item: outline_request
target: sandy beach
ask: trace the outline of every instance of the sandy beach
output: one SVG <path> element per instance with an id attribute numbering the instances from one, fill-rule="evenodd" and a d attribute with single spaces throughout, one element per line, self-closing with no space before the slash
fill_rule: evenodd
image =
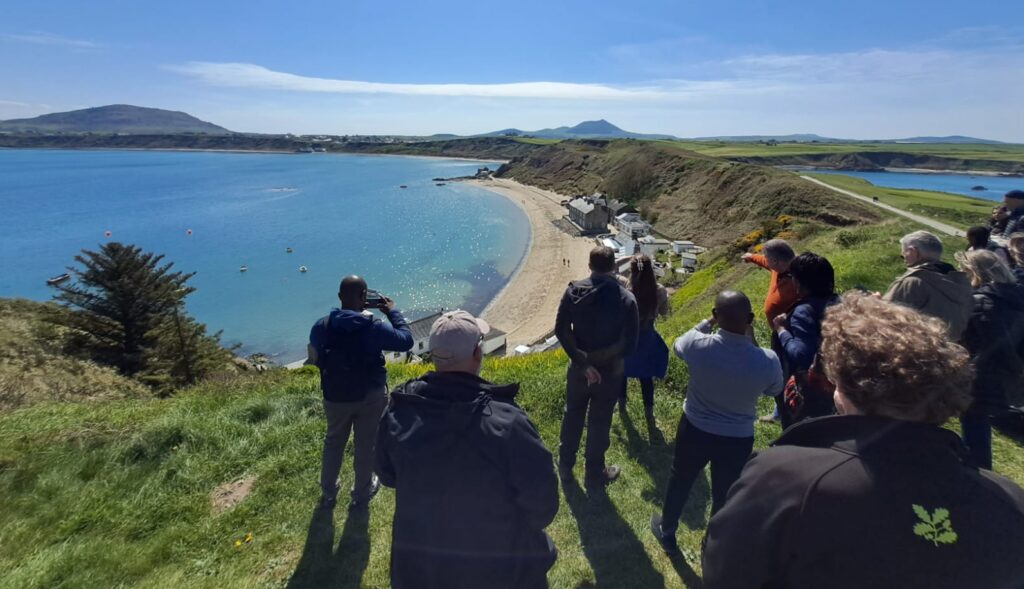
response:
<path id="1" fill-rule="evenodd" d="M 566 210 L 560 203 L 565 196 L 505 179 L 467 181 L 472 185 L 496 192 L 512 200 L 524 210 L 528 217 L 532 228 L 532 243 L 526 258 L 507 286 L 484 311 L 482 317 L 493 326 L 507 333 L 507 348 L 510 352 L 516 345 L 533 343 L 552 333 L 558 304 L 569 281 L 585 277 L 590 273 L 587 267 L 589 251 L 596 245 L 592 238 L 571 237 L 552 223 L 565 215 Z M 563 258 L 571 261 L 569 266 L 563 265 Z"/>

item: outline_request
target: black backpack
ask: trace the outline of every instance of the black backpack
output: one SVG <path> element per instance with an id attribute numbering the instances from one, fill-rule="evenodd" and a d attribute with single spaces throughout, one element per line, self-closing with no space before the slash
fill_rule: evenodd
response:
<path id="1" fill-rule="evenodd" d="M 358 402 L 365 398 L 371 383 L 372 374 L 382 363 L 382 358 L 369 355 L 362 345 L 362 332 L 372 324 L 357 330 L 344 332 L 330 328 L 330 315 L 321 319 L 320 323 L 325 332 L 325 345 L 319 350 L 316 364 L 320 371 L 322 391 L 326 400 L 334 402 Z"/>

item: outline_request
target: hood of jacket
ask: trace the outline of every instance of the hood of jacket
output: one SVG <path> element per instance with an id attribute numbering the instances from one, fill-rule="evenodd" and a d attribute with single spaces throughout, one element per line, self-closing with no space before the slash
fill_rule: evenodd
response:
<path id="1" fill-rule="evenodd" d="M 946 450 L 962 460 L 966 459 L 967 451 L 956 433 L 931 424 L 907 421 L 877 416 L 855 415 L 837 415 L 804 420 L 786 429 L 771 446 L 795 446 L 817 448 L 830 448 L 863 456 L 877 453 L 884 456 L 890 453 L 894 445 L 899 446 L 902 457 L 908 459 L 915 455 L 923 457 L 934 456 L 937 450 Z"/>
<path id="2" fill-rule="evenodd" d="M 352 332 L 360 330 L 374 323 L 374 316 L 367 312 L 362 312 L 345 309 L 333 309 L 330 314 L 329 322 L 332 330 L 336 330 L 342 332 Z"/>
<path id="3" fill-rule="evenodd" d="M 945 262 L 929 262 L 916 265 L 908 269 L 904 276 L 914 276 L 931 287 L 932 291 L 938 293 L 952 303 L 959 305 L 967 304 L 968 300 L 966 294 L 972 291 L 970 281 L 965 273 L 958 270 L 953 266 Z"/>
<path id="4" fill-rule="evenodd" d="M 982 295 L 997 300 L 999 305 L 1016 312 L 1024 312 L 1024 284 L 1018 283 L 1006 284 L 1008 283 L 994 283 L 982 285 L 974 291 L 975 296 Z"/>
<path id="5" fill-rule="evenodd" d="M 590 278 L 569 283 L 568 294 L 571 304 L 582 307 L 598 305 L 612 297 L 618 298 L 618 289 L 622 287 L 612 274 L 593 274 Z"/>
<path id="6" fill-rule="evenodd" d="M 519 390 L 519 384 L 501 385 L 493 384 L 475 375 L 462 372 L 430 372 L 420 378 L 406 382 L 392 393 L 392 397 L 394 405 L 405 404 L 415 405 L 418 411 L 470 414 L 488 404 L 491 399 L 496 399 L 506 402 L 514 402 L 514 398 Z"/>

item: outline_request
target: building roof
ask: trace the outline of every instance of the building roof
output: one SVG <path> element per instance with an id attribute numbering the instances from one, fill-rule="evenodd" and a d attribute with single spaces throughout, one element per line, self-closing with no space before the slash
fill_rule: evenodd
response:
<path id="1" fill-rule="evenodd" d="M 677 240 L 672 242 L 673 244 L 680 245 L 694 245 L 694 242 L 685 240 Z"/>
<path id="2" fill-rule="evenodd" d="M 584 213 L 588 213 L 594 210 L 595 206 L 592 202 L 585 200 L 581 198 L 577 198 L 569 203 L 570 207 L 578 210 Z"/>
<path id="3" fill-rule="evenodd" d="M 505 337 L 507 334 L 503 331 L 492 327 L 488 333 L 484 337 L 484 341 L 490 341 L 498 338 Z"/>
<path id="4" fill-rule="evenodd" d="M 413 337 L 414 341 L 424 341 L 429 339 L 430 330 L 434 322 L 441 316 L 442 312 L 439 311 L 432 314 L 409 323 L 409 327 Z"/>

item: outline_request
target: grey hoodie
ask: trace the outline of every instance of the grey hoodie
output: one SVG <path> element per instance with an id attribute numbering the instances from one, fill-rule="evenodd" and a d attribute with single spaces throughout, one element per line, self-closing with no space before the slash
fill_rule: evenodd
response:
<path id="1" fill-rule="evenodd" d="M 966 274 L 957 270 L 950 264 L 943 262 L 927 262 L 910 267 L 904 274 L 895 280 L 883 298 L 915 309 L 923 313 L 943 320 L 947 324 L 949 337 L 954 341 L 960 341 L 967 324 L 973 306 L 972 287 Z"/>

